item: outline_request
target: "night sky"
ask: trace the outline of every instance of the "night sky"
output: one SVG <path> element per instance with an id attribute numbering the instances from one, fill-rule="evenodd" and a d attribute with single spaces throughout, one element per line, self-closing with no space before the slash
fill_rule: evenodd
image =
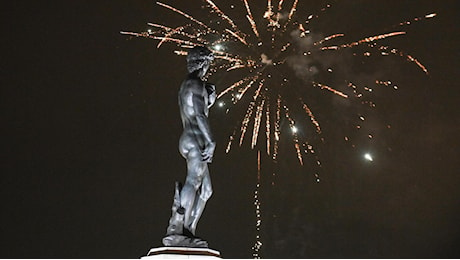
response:
<path id="1" fill-rule="evenodd" d="M 1 80 L 1 212 L 1 258 L 140 258 L 151 248 L 160 246 L 170 215 L 174 181 L 185 179 L 185 162 L 178 152 L 177 145 L 182 130 L 177 103 L 177 91 L 186 71 L 184 57 L 174 55 L 170 44 L 157 50 L 155 41 L 121 35 L 120 31 L 145 31 L 149 22 L 180 25 L 181 17 L 147 0 L 113 1 L 78 1 L 38 2 L 10 1 L 3 6 Z M 262 215 L 260 257 L 272 258 L 459 258 L 460 222 L 459 156 L 460 138 L 458 71 L 459 64 L 458 1 L 374 1 L 354 0 L 334 5 L 318 26 L 335 32 L 356 30 L 356 35 L 370 35 L 389 25 L 434 12 L 438 16 L 404 28 L 408 34 L 389 42 L 416 57 L 429 69 L 427 76 L 417 66 L 402 59 L 384 73 L 398 83 L 399 89 L 377 97 L 380 106 L 371 117 L 379 134 L 371 141 L 365 138 L 354 147 L 342 140 L 347 131 L 356 136 L 363 134 L 343 127 L 348 115 L 338 106 L 324 103 L 322 121 L 324 142 L 316 146 L 322 163 L 319 184 L 313 176 L 314 160 L 308 160 L 301 168 L 288 137 L 276 164 L 262 153 L 260 198 Z M 214 106 L 209 118 L 219 146 L 210 169 L 214 191 L 196 231 L 226 258 L 251 258 L 256 235 L 254 197 L 257 180 L 257 150 L 251 150 L 248 144 L 225 153 L 227 140 L 237 122 Z M 164 2 L 192 13 L 202 11 L 200 1 L 165 0 Z M 325 1 L 299 1 L 299 9 L 311 8 L 315 13 Z M 381 72 L 376 65 L 354 76 L 365 80 Z M 233 79 L 210 78 L 220 91 Z M 253 9 L 264 9 L 267 1 L 250 1 Z M 374 162 L 365 161 L 362 156 L 369 151 L 374 155 Z M 219 5 L 229 5 L 224 1 L 215 1 Z"/>

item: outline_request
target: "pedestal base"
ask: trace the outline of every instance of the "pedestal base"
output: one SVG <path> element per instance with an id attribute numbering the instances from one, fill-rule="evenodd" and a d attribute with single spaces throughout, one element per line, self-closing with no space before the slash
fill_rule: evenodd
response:
<path id="1" fill-rule="evenodd" d="M 157 248 L 152 248 L 147 255 L 140 259 L 198 259 L 196 258 L 205 259 L 220 259 L 220 252 L 212 249 L 206 248 L 198 248 L 176 247 L 161 247 Z"/>

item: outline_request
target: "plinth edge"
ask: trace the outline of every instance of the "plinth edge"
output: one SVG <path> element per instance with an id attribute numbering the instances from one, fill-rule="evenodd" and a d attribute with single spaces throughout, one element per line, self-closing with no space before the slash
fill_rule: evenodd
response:
<path id="1" fill-rule="evenodd" d="M 148 255 L 140 258 L 143 259 L 154 259 L 152 258 L 161 259 L 165 259 L 163 258 L 172 259 L 174 258 L 179 259 L 199 258 L 216 259 L 220 259 L 221 257 L 219 251 L 207 248 L 199 248 L 177 247 L 160 247 L 156 248 L 149 249 Z"/>

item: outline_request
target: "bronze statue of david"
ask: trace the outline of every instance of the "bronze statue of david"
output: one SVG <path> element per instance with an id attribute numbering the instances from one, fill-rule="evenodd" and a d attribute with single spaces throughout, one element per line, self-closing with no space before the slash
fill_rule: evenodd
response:
<path id="1" fill-rule="evenodd" d="M 168 246 L 197 247 L 208 248 L 208 243 L 204 240 L 195 236 L 197 224 L 204 210 L 207 201 L 212 194 L 212 188 L 208 165 L 212 160 L 216 144 L 213 138 L 208 120 L 209 109 L 214 103 L 216 99 L 215 86 L 204 81 L 204 77 L 206 74 L 214 57 L 212 52 L 206 47 L 197 46 L 189 51 L 187 57 L 187 69 L 189 73 L 186 78 L 182 83 L 178 95 L 178 101 L 183 128 L 183 131 L 179 141 L 179 150 L 182 156 L 186 159 L 187 167 L 187 174 L 184 186 L 177 182 L 172 210 L 172 213 L 166 235 L 163 239 L 163 245 Z"/>

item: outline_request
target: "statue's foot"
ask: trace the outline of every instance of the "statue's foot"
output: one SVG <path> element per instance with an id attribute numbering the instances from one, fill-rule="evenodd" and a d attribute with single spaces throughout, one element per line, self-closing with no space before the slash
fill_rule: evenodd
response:
<path id="1" fill-rule="evenodd" d="M 163 241 L 162 241 L 165 246 L 176 247 L 182 247 L 201 248 L 208 248 L 208 244 L 207 241 L 197 237 L 191 237 L 182 235 L 172 234 L 174 235 L 169 235 L 163 238 Z"/>

